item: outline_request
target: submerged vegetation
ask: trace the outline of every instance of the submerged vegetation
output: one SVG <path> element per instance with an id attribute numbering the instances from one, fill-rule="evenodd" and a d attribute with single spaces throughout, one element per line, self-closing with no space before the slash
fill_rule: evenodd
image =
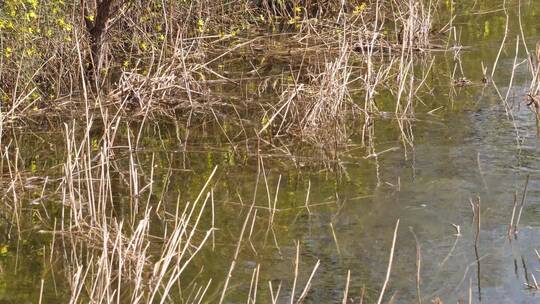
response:
<path id="1" fill-rule="evenodd" d="M 373 196 L 374 188 L 401 192 L 401 177 L 391 183 L 381 176 L 380 156 L 400 149 L 405 160 L 415 162 L 414 123 L 436 116 L 442 106 L 423 101 L 441 86 L 433 76 L 436 54 L 450 56 L 446 86 L 453 90 L 493 84 L 510 121 L 516 126 L 510 97 L 515 71 L 525 61 L 531 73 L 530 104 L 539 122 L 538 63 L 527 50 L 527 60 L 517 62 L 520 47 L 527 45 L 523 32 L 516 39 L 516 51 L 509 88 L 501 93 L 495 82 L 497 62 L 507 39 L 506 32 L 490 73 L 483 67 L 483 81 L 468 81 L 463 70 L 460 31 L 456 25 L 456 4 L 452 1 L 420 0 L 365 0 L 343 1 L 307 0 L 199 0 L 163 1 L 115 0 L 78 1 L 0 0 L 0 186 L 2 190 L 0 262 L 10 260 L 19 269 L 19 255 L 27 254 L 41 260 L 39 292 L 27 292 L 30 301 L 84 303 L 235 303 L 240 301 L 271 303 L 300 303 L 328 298 L 311 289 L 325 261 L 313 254 L 304 262 L 303 249 L 314 244 L 280 244 L 279 231 L 299 240 L 300 231 L 291 232 L 288 227 L 298 222 L 311 225 L 312 217 L 328 222 L 331 239 L 325 240 L 342 257 L 336 219 L 347 201 L 338 194 L 342 180 L 351 181 L 346 166 L 359 161 L 351 157 L 354 150 L 372 164 L 373 185 L 359 181 L 353 201 L 358 202 Z M 399 250 L 400 219 L 392 217 L 390 229 L 375 246 L 390 258 L 384 267 L 369 265 L 367 272 L 378 272 L 353 292 L 350 269 L 335 299 L 373 303 L 399 301 L 399 294 L 390 287 L 394 261 Z M 416 233 L 411 229 L 414 240 L 415 291 L 405 301 L 442 303 L 439 292 L 423 295 L 421 285 L 422 254 Z M 481 298 L 479 248 L 482 210 L 480 199 L 471 202 L 473 216 L 471 231 L 478 269 L 478 293 Z M 529 182 L 528 176 L 520 205 L 515 197 L 508 238 L 516 236 Z M 276 259 L 287 260 L 292 266 L 291 276 L 279 279 L 267 273 Z M 316 191 L 327 191 L 322 201 L 312 202 L 312 179 L 323 179 Z M 460 226 L 452 224 L 457 229 L 455 243 L 439 267 L 446 263 L 461 238 Z M 249 168 L 254 173 L 238 180 L 232 171 Z M 227 272 L 216 271 L 209 259 L 226 265 Z M 472 301 L 472 285 L 462 289 L 463 278 L 455 289 L 467 290 L 467 298 Z M 539 289 L 533 274 L 526 284 L 531 289 Z M 392 139 L 377 135 L 385 129 L 393 129 Z M 254 255 L 251 261 L 241 261 L 241 255 Z M 502 6 L 508 27 L 507 2 Z M 25 143 L 30 135 L 38 144 Z M 485 183 L 478 153 L 478 168 Z"/>

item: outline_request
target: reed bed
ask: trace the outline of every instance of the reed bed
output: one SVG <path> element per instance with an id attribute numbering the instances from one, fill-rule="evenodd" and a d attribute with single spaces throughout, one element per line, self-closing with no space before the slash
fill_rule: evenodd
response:
<path id="1" fill-rule="evenodd" d="M 173 214 L 162 212 L 153 192 L 153 169 L 143 173 L 135 152 L 139 147 L 142 125 L 137 134 L 127 129 L 127 138 L 120 146 L 117 132 L 130 120 L 157 121 L 165 118 L 181 119 L 188 130 L 198 117 L 211 115 L 222 128 L 220 120 L 228 120 L 241 127 L 250 151 L 250 142 L 266 142 L 278 152 L 293 156 L 285 147 L 300 137 L 303 143 L 323 147 L 330 143 L 336 150 L 346 144 L 356 119 L 365 115 L 365 129 L 378 111 L 374 100 L 383 82 L 390 78 L 399 56 L 412 59 L 411 54 L 431 48 L 428 35 L 432 20 L 432 10 L 411 1 L 405 4 L 394 1 L 358 2 L 353 5 L 328 1 L 261 1 L 234 1 L 229 4 L 207 1 L 181 3 L 107 1 L 83 2 L 81 7 L 70 3 L 47 6 L 38 4 L 22 5 L 16 1 L 3 2 L 1 39 L 3 53 L 0 71 L 0 140 L 3 156 L 1 186 L 7 190 L 3 197 L 9 200 L 5 212 L 16 231 L 14 238 L 27 228 L 21 219 L 29 214 L 22 203 L 24 195 L 41 197 L 35 201 L 42 234 L 51 237 L 50 260 L 62 257 L 60 265 L 69 285 L 69 302 L 123 302 L 140 303 L 169 302 L 177 300 L 179 286 L 193 286 L 182 280 L 185 270 L 214 235 L 213 227 L 204 226 L 211 198 L 209 190 L 215 169 L 195 201 L 181 204 Z M 19 170 L 20 157 L 15 142 L 6 142 L 5 129 L 23 125 L 26 119 L 37 119 L 57 116 L 63 125 L 65 157 L 62 167 L 56 167 L 54 177 L 36 178 Z M 254 82 L 258 89 L 245 97 L 260 99 L 270 90 L 280 98 L 276 104 L 263 100 L 260 104 L 230 103 L 230 91 L 245 90 Z M 310 278 L 296 296 L 299 245 L 291 301 L 301 301 L 307 297 L 319 264 L 315 264 Z M 365 106 L 356 103 L 349 86 L 359 82 L 365 84 Z M 115 193 L 118 182 L 128 197 L 127 213 L 119 213 L 120 203 Z M 208 280 L 191 298 L 191 302 L 202 302 L 210 285 Z M 256 301 L 258 271 L 253 273 L 251 301 Z M 166 223 L 161 236 L 150 232 L 158 220 Z M 386 33 L 389 18 L 395 20 L 393 37 Z M 274 303 L 282 297 L 279 288 L 271 297 Z M 275 46 L 281 36 L 288 40 L 284 46 Z M 277 72 L 271 66 L 277 61 L 283 68 Z M 49 215 L 50 203 L 59 211 Z M 291 59 L 291 52 L 300 55 L 301 60 Z M 228 292 L 226 284 L 221 294 L 222 301 Z M 123 166 L 116 158 L 125 154 Z"/>
<path id="2" fill-rule="evenodd" d="M 15 239 L 27 228 L 20 218 L 29 216 L 29 208 L 23 205 L 21 195 L 39 196 L 35 201 L 41 233 L 52 240 L 48 252 L 50 260 L 62 259 L 59 266 L 68 283 L 70 303 L 112 303 L 225 302 L 232 288 L 228 281 L 235 273 L 240 253 L 249 242 L 252 251 L 257 228 L 264 227 L 266 237 L 273 238 L 279 250 L 273 227 L 281 210 L 277 207 L 279 182 L 273 200 L 263 163 L 265 153 L 285 154 L 296 161 L 298 150 L 291 152 L 293 144 L 306 145 L 330 152 L 333 161 L 339 165 L 338 151 L 346 147 L 351 137 L 360 134 L 367 157 L 376 159 L 382 153 L 375 144 L 375 119 L 388 117 L 397 122 L 404 147 L 412 146 L 415 99 L 429 73 L 430 65 L 417 66 L 417 59 L 443 47 L 446 30 L 435 30 L 437 3 L 430 1 L 401 1 L 393 0 L 344 2 L 330 1 L 175 1 L 104 1 L 60 5 L 56 8 L 36 5 L 22 6 L 15 1 L 4 1 L 0 5 L 13 9 L 14 16 L 2 13 L 0 19 L 9 29 L 0 33 L 3 52 L 0 73 L 0 143 L 2 158 L 0 187 L 6 188 L 4 213 L 13 225 Z M 269 206 L 257 205 L 255 196 L 244 220 L 227 274 L 201 281 L 192 278 L 194 263 L 215 239 L 215 207 L 212 187 L 219 172 L 215 167 L 194 200 L 189 202 L 178 201 L 174 211 L 163 209 L 164 195 L 156 193 L 155 156 L 151 157 L 150 167 L 141 163 L 138 152 L 144 150 L 141 133 L 146 123 L 168 119 L 184 130 L 178 144 L 186 152 L 190 138 L 189 132 L 197 124 L 204 126 L 210 116 L 238 155 L 245 146 L 246 155 L 257 157 L 259 169 L 256 186 L 264 179 Z M 7 142 L 6 130 L 42 116 L 58 116 L 62 124 L 65 157 L 49 176 L 41 177 L 21 172 L 16 141 Z M 249 304 L 261 301 L 301 303 L 309 298 L 321 261 L 310 264 L 309 278 L 301 278 L 300 243 L 296 243 L 291 287 L 260 279 L 264 265 L 254 267 L 246 297 Z M 390 256 L 385 278 L 380 291 L 370 296 L 380 304 L 387 296 L 398 232 L 399 220 L 388 248 Z M 363 302 L 365 290 L 359 295 L 349 289 L 353 271 L 348 271 L 343 294 L 343 304 L 355 297 Z M 396 103 L 385 109 L 376 101 L 382 91 L 394 95 Z M 304 205 L 298 208 L 312 213 L 307 197 Z M 420 300 L 420 273 L 418 269 L 417 287 Z M 49 203 L 55 207 L 56 213 L 48 214 Z M 336 246 L 339 252 L 338 239 L 331 225 Z M 418 264 L 420 269 L 420 246 L 417 246 Z M 16 17 L 29 16 L 15 23 Z"/>
<path id="3" fill-rule="evenodd" d="M 113 1 L 113 9 L 122 13 L 122 18 L 113 19 L 101 38 L 92 35 L 88 29 L 99 25 L 100 20 L 77 22 L 81 12 L 74 8 L 69 30 L 64 26 L 52 32 L 55 39 L 68 39 L 60 42 L 63 51 L 33 55 L 43 65 L 33 74 L 18 73 L 30 70 L 24 56 L 7 58 L 8 63 L 0 72 L 0 78 L 16 85 L 2 87 L 3 95 L 11 99 L 2 110 L 2 124 L 23 124 L 25 118 L 58 117 L 59 122 L 76 118 L 81 124 L 88 124 L 88 118 L 114 114 L 143 122 L 173 121 L 184 130 L 182 137 L 184 148 L 189 145 L 191 129 L 211 123 L 219 129 L 236 154 L 283 156 L 296 166 L 321 166 L 330 170 L 341 170 L 340 151 L 347 150 L 351 137 L 360 136 L 367 156 L 378 162 L 379 150 L 375 143 L 375 120 L 392 118 L 387 123 L 396 122 L 405 150 L 415 142 L 412 131 L 416 98 L 429 74 L 430 64 L 418 64 L 417 58 L 428 56 L 430 51 L 440 50 L 446 34 L 444 25 L 437 33 L 437 3 L 427 2 L 385 0 L 372 2 L 341 3 L 322 1 L 285 1 L 285 6 L 278 6 L 272 1 L 236 1 L 226 5 L 215 3 L 171 4 L 165 5 L 151 3 L 147 9 L 139 2 L 121 6 L 119 1 Z M 377 102 L 381 93 L 394 95 L 396 102 L 395 107 L 381 109 Z M 96 18 L 99 8 L 89 5 L 85 14 Z M 39 83 L 45 83 L 48 90 L 44 91 Z M 8 42 L 13 31 L 5 34 Z M 45 45 L 47 52 L 56 49 Z M 135 140 L 139 144 L 140 130 Z M 125 31 L 126 27 L 137 29 Z"/>
<path id="4" fill-rule="evenodd" d="M 285 34 L 295 42 L 286 46 L 284 56 L 293 52 L 313 54 L 310 61 L 302 64 L 284 61 L 283 66 L 294 64 L 299 70 L 285 71 L 276 75 L 265 75 L 257 66 L 254 73 L 259 77 L 294 78 L 308 70 L 316 75 L 317 66 L 339 61 L 343 65 L 341 48 L 346 48 L 348 53 L 360 53 L 370 61 L 375 56 L 389 52 L 399 54 L 402 49 L 427 50 L 433 47 L 430 34 L 433 29 L 435 3 L 386 1 L 347 3 L 334 3 L 326 1 L 234 1 L 228 4 L 194 2 L 192 5 L 154 2 L 148 4 L 110 0 L 98 5 L 86 3 L 81 7 L 66 4 L 51 8 L 39 5 L 30 7 L 20 6 L 16 0 L 4 4 L 13 11 L 0 17 L 7 29 L 2 32 L 3 47 L 10 55 L 3 57 L 3 66 L 0 72 L 3 119 L 56 113 L 66 111 L 70 102 L 76 103 L 87 95 L 91 105 L 107 106 L 125 104 L 155 118 L 178 115 L 190 110 L 206 108 L 206 113 L 229 108 L 220 88 L 224 82 L 230 88 L 244 85 L 244 75 L 237 79 L 228 76 L 242 68 L 229 60 L 237 56 L 261 57 L 256 48 L 260 39 Z M 14 16 L 22 15 L 37 16 L 35 21 L 15 21 Z M 19 40 L 35 37 L 39 43 L 29 48 Z M 33 30 L 20 37 L 23 26 Z M 291 89 L 288 84 L 280 88 L 280 94 Z M 329 56 L 325 59 L 317 59 L 323 51 Z M 54 14 L 51 20 L 40 18 Z M 321 82 L 313 75 L 311 82 Z M 113 17 L 112 12 L 120 13 L 119 17 Z M 388 27 L 389 19 L 396 23 Z M 364 52 L 368 44 L 371 50 Z M 327 73 L 319 68 L 319 73 Z"/>
<path id="5" fill-rule="evenodd" d="M 209 207 L 209 186 L 216 170 L 212 173 L 197 198 L 193 202 L 180 205 L 174 214 L 163 214 L 151 199 L 153 195 L 153 176 L 151 171 L 148 182 L 143 184 L 143 179 L 128 138 L 128 146 L 124 148 L 129 155 L 126 170 L 118 171 L 118 164 L 113 155 L 120 152 L 114 145 L 116 134 L 110 132 L 111 128 L 105 128 L 97 147 L 91 140 L 89 133 L 93 126 L 94 121 L 90 119 L 89 124 L 78 133 L 76 123 L 65 126 L 66 159 L 63 168 L 63 177 L 55 183 L 61 202 L 55 203 L 62 207 L 54 219 L 43 216 L 47 228 L 39 231 L 44 234 L 52 236 L 50 258 L 61 255 L 65 261 L 61 266 L 70 286 L 70 303 L 92 302 L 107 303 L 117 302 L 146 303 L 175 301 L 170 294 L 195 256 L 208 242 L 213 228 L 200 228 L 201 219 Z M 118 213 L 119 203 L 113 189 L 113 177 L 120 175 L 129 194 L 129 213 Z M 152 235 L 149 228 L 156 225 L 156 221 L 167 223 L 163 235 Z M 117 120 L 110 123 L 121 123 Z M 199 297 L 205 297 L 203 292 Z"/>

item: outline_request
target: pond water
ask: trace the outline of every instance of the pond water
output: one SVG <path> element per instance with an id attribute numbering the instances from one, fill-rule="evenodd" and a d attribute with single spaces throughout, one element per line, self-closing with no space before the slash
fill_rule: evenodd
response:
<path id="1" fill-rule="evenodd" d="M 219 128 L 204 126 L 194 130 L 190 146 L 184 151 L 177 138 L 177 127 L 172 123 L 152 124 L 144 131 L 137 155 L 139 162 L 156 168 L 152 205 L 162 201 L 163 208 L 174 213 L 177 203 L 194 199 L 217 164 L 218 168 L 213 185 L 215 200 L 215 246 L 207 246 L 197 255 L 185 277 L 185 282 L 196 281 L 199 287 L 212 279 L 206 298 L 209 304 L 219 300 L 255 190 L 256 222 L 249 222 L 225 298 L 226 303 L 245 302 L 248 298 L 253 271 L 260 264 L 257 302 L 270 303 L 269 281 L 275 289 L 281 283 L 279 303 L 289 303 L 293 288 L 297 245 L 299 249 L 298 275 L 295 290 L 296 298 L 300 295 L 316 263 L 320 263 L 305 301 L 311 303 L 337 303 L 342 301 L 350 270 L 349 298 L 357 303 L 364 288 L 366 303 L 375 303 L 385 279 L 396 221 L 400 220 L 391 274 L 384 302 L 412 303 L 417 301 L 417 240 L 421 253 L 420 290 L 422 302 L 427 303 L 438 297 L 445 303 L 467 302 L 471 293 L 473 303 L 539 303 L 539 292 L 524 286 L 538 276 L 540 262 L 535 251 L 540 245 L 540 146 L 534 114 L 527 108 L 525 99 L 532 76 L 524 62 L 515 71 L 509 99 L 513 119 L 509 118 L 494 85 L 482 83 L 482 61 L 490 73 L 504 35 L 506 18 L 500 2 L 472 6 L 476 1 L 460 1 L 455 7 L 457 35 L 464 48 L 460 53 L 464 76 L 473 82 L 469 87 L 452 86 L 451 75 L 455 65 L 454 52 L 437 52 L 427 85 L 431 94 L 423 94 L 412 123 L 414 147 L 402 146 L 398 129 L 391 119 L 376 120 L 376 151 L 385 151 L 377 158 L 366 158 L 357 136 L 339 155 L 340 170 L 330 171 L 304 160 L 298 168 L 285 158 L 262 156 L 266 177 L 257 177 L 260 166 L 257 155 L 235 153 Z M 37 220 L 21 232 L 22 240 L 9 239 L 7 231 L 12 228 L 7 222 L 1 225 L 6 232 L 0 236 L 0 303 L 38 302 L 42 278 L 44 283 L 43 302 L 53 303 L 69 299 L 69 286 L 60 270 L 63 257 L 49 258 L 51 237 L 36 232 L 44 228 Z M 21 168 L 53 178 L 61 173 L 65 150 L 63 130 L 37 126 L 10 130 L 2 144 L 16 138 L 21 154 Z M 507 39 L 494 74 L 494 80 L 502 97 L 506 95 L 512 75 L 517 37 L 521 38 L 518 16 L 518 3 L 508 3 L 509 23 Z M 540 36 L 540 2 L 522 1 L 521 10 L 524 35 L 528 48 L 533 51 Z M 517 237 L 509 239 L 507 234 L 516 190 L 519 203 L 529 174 L 528 188 Z M 480 197 L 481 228 L 475 251 L 476 226 L 470 200 L 476 201 Z M 116 195 L 120 209 L 129 207 L 128 190 L 119 183 Z M 278 186 L 274 224 L 268 230 L 269 203 L 273 204 Z M 522 43 L 517 58 L 518 64 L 527 58 Z M 150 229 L 158 236 L 163 227 L 158 225 Z M 22 208 L 33 209 L 29 200 Z M 208 227 L 210 214 L 202 220 Z"/>

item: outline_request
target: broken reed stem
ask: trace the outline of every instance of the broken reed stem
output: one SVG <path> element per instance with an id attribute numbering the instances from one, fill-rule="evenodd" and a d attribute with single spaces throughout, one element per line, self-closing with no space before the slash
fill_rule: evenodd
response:
<path id="1" fill-rule="evenodd" d="M 517 189 L 514 193 L 513 207 L 512 210 L 510 222 L 507 233 L 508 236 L 511 240 L 511 236 L 515 230 L 514 225 L 514 220 L 517 207 Z"/>
<path id="2" fill-rule="evenodd" d="M 332 234 L 336 247 L 338 255 L 342 255 L 341 254 L 338 241 L 333 224 L 331 221 L 330 226 Z"/>
<path id="3" fill-rule="evenodd" d="M 382 287 L 377 303 L 377 304 L 381 304 L 383 299 L 386 288 L 390 279 L 390 276 L 394 257 L 394 253 L 397 236 L 399 225 L 400 219 L 398 219 L 395 226 L 394 232 L 391 249 L 385 280 Z"/>
<path id="4" fill-rule="evenodd" d="M 305 205 L 306 208 L 308 212 L 309 216 L 311 216 L 311 212 L 309 208 L 309 201 L 311 185 L 311 180 L 309 180 L 308 183 L 308 188 L 306 196 Z"/>

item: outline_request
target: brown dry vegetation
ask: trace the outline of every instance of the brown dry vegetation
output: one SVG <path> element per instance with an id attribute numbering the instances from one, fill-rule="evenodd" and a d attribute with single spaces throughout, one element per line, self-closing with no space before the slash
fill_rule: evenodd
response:
<path id="1" fill-rule="evenodd" d="M 331 1 L 232 1 L 226 4 L 212 1 L 176 2 L 145 2 L 112 0 L 82 1 L 80 5 L 60 2 L 56 6 L 40 4 L 32 6 L 13 0 L 3 4 L 6 14 L 0 17 L 5 22 L 1 37 L 3 53 L 0 77 L 3 113 L 20 116 L 62 111 L 71 103 L 62 103 L 67 99 L 74 102 L 87 101 L 89 107 L 99 107 L 114 104 L 120 107 L 142 108 L 144 112 L 157 112 L 171 114 L 185 113 L 186 109 L 220 105 L 223 95 L 214 84 L 234 90 L 246 86 L 253 77 L 266 82 L 294 78 L 301 75 L 325 72 L 321 65 L 334 63 L 342 48 L 353 54 L 357 63 L 376 54 L 401 54 L 403 49 L 426 50 L 433 46 L 430 40 L 435 4 L 423 4 L 418 2 L 380 1 L 370 3 L 362 1 L 338 3 Z M 286 91 L 290 85 L 304 84 L 315 87 L 320 84 L 321 78 L 315 76 L 281 84 L 279 91 Z M 268 71 L 268 65 L 280 65 L 282 70 L 275 69 Z M 349 62 L 339 61 L 345 68 Z M 18 18 L 29 15 L 38 17 Z M 358 66 L 362 73 L 366 68 Z"/>
<path id="2" fill-rule="evenodd" d="M 375 118 L 387 115 L 376 102 L 379 92 L 384 90 L 395 97 L 391 112 L 401 131 L 403 146 L 412 145 L 411 121 L 414 117 L 415 97 L 430 66 L 417 65 L 416 59 L 435 49 L 440 49 L 445 36 L 445 25 L 435 13 L 438 3 L 427 1 L 318 1 L 314 0 L 296 1 L 120 1 L 108 0 L 68 3 L 52 1 L 50 5 L 14 0 L 1 2 L 3 29 L 0 35 L 2 51 L 0 74 L 0 142 L 2 157 L 0 187 L 7 189 L 5 214 L 19 231 L 24 229 L 21 219 L 26 215 L 20 196 L 41 196 L 35 204 L 44 204 L 43 193 L 54 199 L 58 212 L 53 215 L 38 211 L 43 234 L 52 236 L 50 259 L 60 256 L 64 261 L 61 267 L 69 282 L 71 302 L 114 302 L 147 303 L 176 301 L 171 295 L 192 260 L 214 234 L 214 227 L 201 219 L 213 204 L 212 186 L 214 170 L 195 201 L 179 204 L 177 211 L 163 210 L 154 192 L 153 162 L 149 172 L 143 172 L 136 154 L 142 132 L 135 135 L 127 125 L 134 120 L 142 125 L 146 122 L 172 118 L 188 130 L 200 120 L 211 117 L 235 147 L 256 155 L 269 151 L 293 156 L 289 145 L 306 143 L 335 158 L 331 148 L 342 148 L 353 134 L 360 135 L 368 155 L 376 158 L 378 154 L 373 144 Z M 63 122 L 65 153 L 63 166 L 56 167 L 57 179 L 37 178 L 19 170 L 20 157 L 16 141 L 3 134 L 4 130 L 44 117 Z M 112 182 L 114 176 L 129 195 L 128 213 L 116 212 L 119 204 Z M 226 119 L 233 124 L 242 139 L 232 142 L 220 122 Z M 194 288 L 193 304 L 206 299 L 208 284 Z M 257 219 L 253 204 L 246 217 L 237 247 L 241 245 L 248 222 Z M 163 235 L 152 235 L 149 227 L 157 222 L 162 228 Z M 127 132 L 122 143 L 117 143 L 119 129 Z M 227 279 L 219 297 L 224 301 L 227 291 Z M 309 281 L 299 296 L 299 302 L 309 290 Z M 185 148 L 188 135 L 180 140 Z M 125 155 L 123 161 L 116 161 L 119 154 Z M 236 256 L 229 267 L 233 272 Z"/>

